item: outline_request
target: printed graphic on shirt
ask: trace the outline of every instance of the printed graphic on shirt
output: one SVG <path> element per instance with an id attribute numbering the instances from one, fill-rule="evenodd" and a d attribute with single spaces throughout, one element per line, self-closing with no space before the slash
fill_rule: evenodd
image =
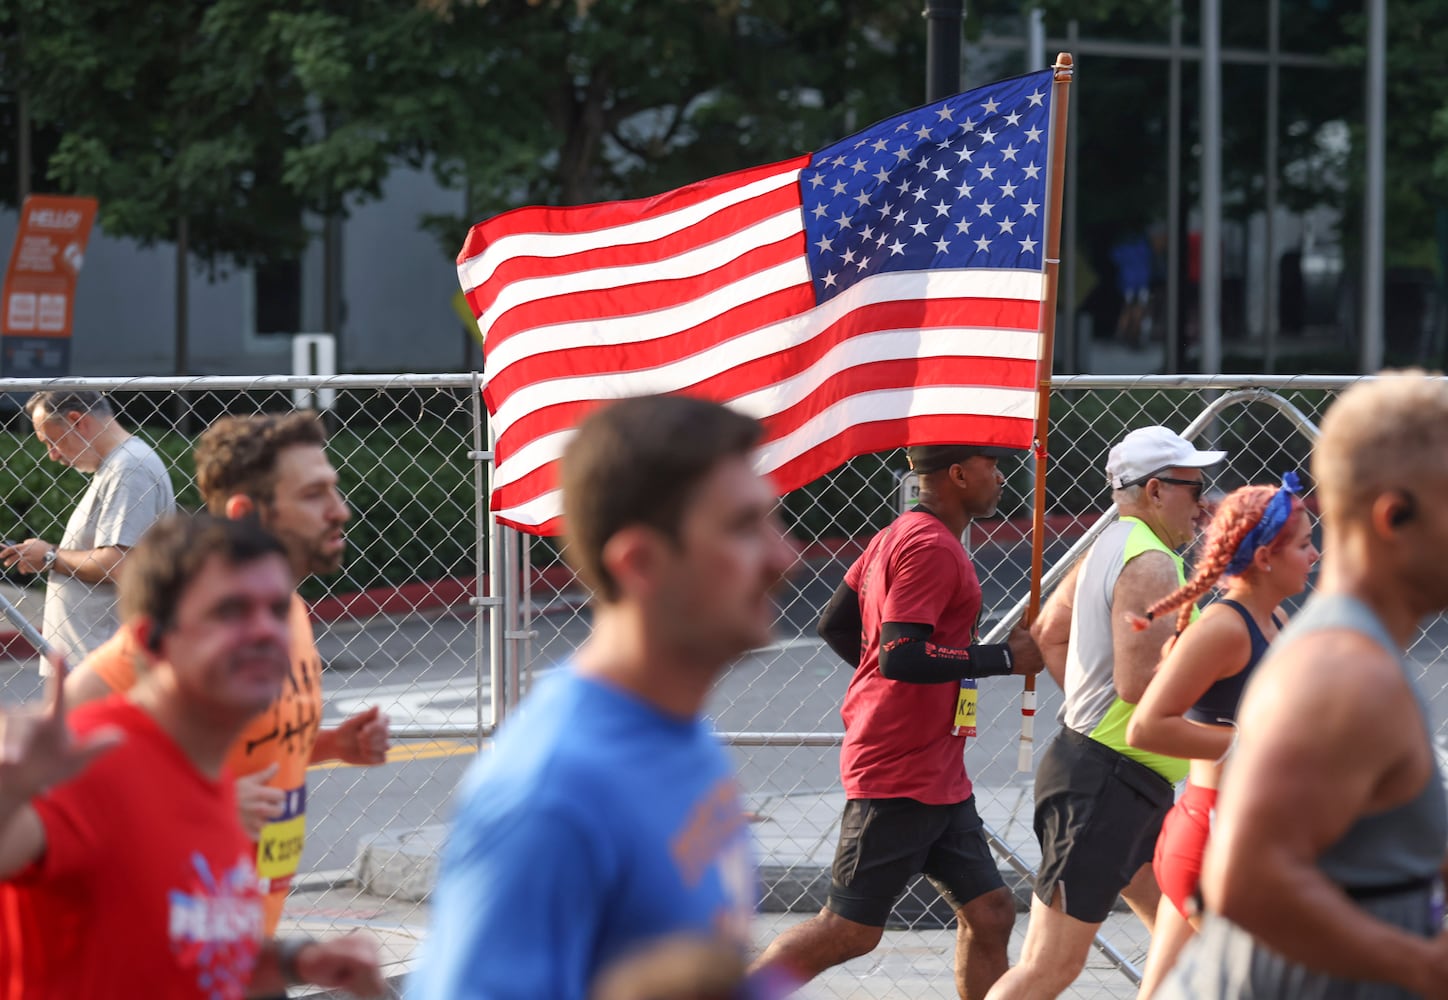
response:
<path id="1" fill-rule="evenodd" d="M 232 1000 L 243 995 L 252 973 L 263 932 L 263 917 L 255 873 L 249 859 L 242 856 L 232 868 L 214 875 L 206 858 L 198 852 L 192 854 L 193 881 L 189 887 L 169 891 L 169 938 L 182 967 L 194 969 L 202 994 L 212 1000 Z"/>
<path id="2" fill-rule="evenodd" d="M 696 802 L 680 831 L 671 841 L 671 855 L 685 884 L 691 888 L 696 887 L 709 869 L 715 868 L 725 899 L 714 921 L 718 931 L 735 940 L 747 942 L 754 901 L 754 870 L 745 833 L 746 820 L 739 804 L 738 786 L 732 778 L 723 778 Z"/>
<path id="3" fill-rule="evenodd" d="M 297 663 L 294 659 L 287 680 L 288 687 L 266 712 L 270 716 L 271 726 L 262 732 L 251 729 L 245 745 L 245 752 L 249 756 L 274 744 L 279 744 L 285 752 L 305 758 L 310 756 L 320 721 L 319 711 L 320 695 L 317 679 L 320 673 L 320 662 Z"/>
<path id="4" fill-rule="evenodd" d="M 754 912 L 756 889 L 756 873 L 747 837 L 739 836 L 724 850 L 719 859 L 720 877 L 725 896 L 725 904 L 715 916 L 715 931 L 727 939 L 738 942 L 743 947 L 751 942 L 751 924 Z"/>
<path id="5" fill-rule="evenodd" d="M 297 870 L 305 841 L 306 813 L 306 786 L 302 786 L 286 790 L 283 811 L 279 817 L 263 827 L 259 838 L 256 865 L 257 874 L 261 879 L 270 881 L 272 889 L 280 888 L 276 880 L 290 880 Z"/>

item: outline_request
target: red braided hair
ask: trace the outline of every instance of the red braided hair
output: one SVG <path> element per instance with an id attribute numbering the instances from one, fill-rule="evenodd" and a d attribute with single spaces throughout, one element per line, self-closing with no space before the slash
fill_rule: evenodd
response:
<path id="1" fill-rule="evenodd" d="M 1218 583 L 1241 542 L 1262 518 L 1268 503 L 1277 491 L 1276 487 L 1262 485 L 1241 487 L 1227 495 L 1220 503 L 1206 531 L 1202 552 L 1191 578 L 1176 591 L 1149 607 L 1144 617 L 1129 613 L 1128 620 L 1135 629 L 1144 630 L 1155 617 L 1180 606 L 1177 627 L 1179 633 L 1189 624 L 1196 600 Z M 1303 507 L 1301 499 L 1294 496 L 1287 525 Z M 1279 531 L 1269 547 L 1275 549 L 1282 544 L 1286 536 L 1284 531 Z"/>

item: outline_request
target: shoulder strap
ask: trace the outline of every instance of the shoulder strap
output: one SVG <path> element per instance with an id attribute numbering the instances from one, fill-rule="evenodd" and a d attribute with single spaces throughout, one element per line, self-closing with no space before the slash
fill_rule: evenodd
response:
<path id="1" fill-rule="evenodd" d="M 1248 610 L 1238 602 L 1231 599 L 1223 598 L 1216 602 L 1234 609 L 1243 619 L 1254 643 L 1266 644 L 1267 640 L 1256 621 Z"/>

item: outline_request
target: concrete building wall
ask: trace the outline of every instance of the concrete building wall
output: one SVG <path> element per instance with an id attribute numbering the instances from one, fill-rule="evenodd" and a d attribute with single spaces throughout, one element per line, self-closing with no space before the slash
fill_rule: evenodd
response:
<path id="1" fill-rule="evenodd" d="M 464 366 L 466 339 L 449 299 L 458 289 L 453 258 L 419 225 L 422 215 L 461 212 L 462 194 L 442 189 L 426 171 L 396 170 L 385 183 L 383 198 L 357 207 L 341 225 L 342 319 L 339 348 L 344 372 L 456 371 Z M 175 374 L 175 249 L 170 243 L 144 248 L 130 240 L 112 238 L 98 229 L 92 233 L 78 285 L 71 355 L 71 374 L 93 376 L 168 375 Z M 192 266 L 189 284 L 189 367 L 192 374 L 242 375 L 290 372 L 291 352 L 289 337 L 255 334 L 254 280 L 250 270 L 230 268 L 209 277 L 202 267 Z M 302 321 L 308 332 L 321 332 L 323 267 L 319 239 L 303 258 Z M 0 212 L 0 246 L 8 256 L 14 242 L 18 213 Z"/>

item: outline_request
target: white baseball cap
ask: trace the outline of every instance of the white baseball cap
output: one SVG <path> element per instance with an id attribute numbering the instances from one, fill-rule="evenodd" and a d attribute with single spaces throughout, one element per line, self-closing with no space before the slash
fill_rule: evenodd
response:
<path id="1" fill-rule="evenodd" d="M 1141 483 L 1155 474 L 1171 468 L 1205 468 L 1220 463 L 1227 455 L 1226 451 L 1198 450 L 1188 441 L 1164 426 L 1151 426 L 1130 431 L 1109 453 L 1106 465 L 1106 473 L 1112 489 L 1120 489 Z"/>

